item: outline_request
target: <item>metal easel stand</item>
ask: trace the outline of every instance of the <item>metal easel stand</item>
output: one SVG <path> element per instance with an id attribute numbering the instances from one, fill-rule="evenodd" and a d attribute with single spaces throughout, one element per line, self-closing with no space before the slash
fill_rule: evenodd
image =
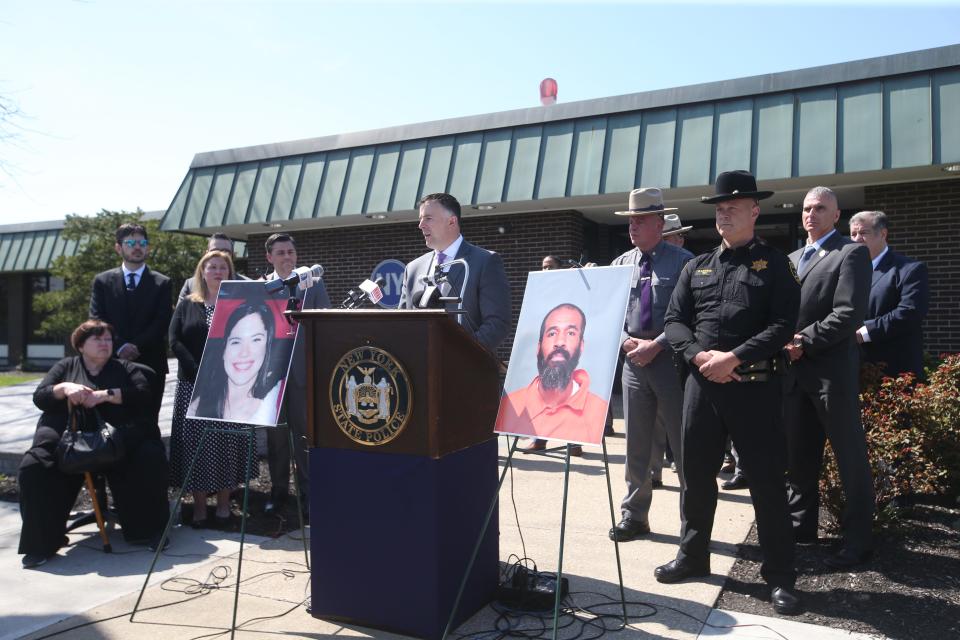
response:
<path id="1" fill-rule="evenodd" d="M 184 488 L 188 483 L 208 433 L 226 433 L 234 435 L 244 435 L 248 438 L 247 457 L 241 525 L 240 547 L 238 557 L 232 621 L 230 631 L 232 640 L 235 636 L 236 622 L 246 526 L 249 492 L 249 485 L 252 467 L 253 455 L 253 448 L 255 440 L 255 427 L 250 424 L 244 433 L 234 429 L 229 429 L 205 427 L 184 479 L 177 494 L 176 503 L 179 504 L 184 492 Z M 149 569 L 129 620 L 133 622 L 152 574 L 174 522 L 178 510 L 171 508 L 171 514 L 159 542 Z"/>
<path id="2" fill-rule="evenodd" d="M 515 437 L 499 480 L 496 494 L 487 512 L 485 520 L 463 579 L 441 640 L 446 640 L 450 632 L 461 598 L 484 536 L 499 498 L 499 493 L 507 473 L 512 463 L 512 458 L 520 438 Z M 563 551 L 564 551 L 570 460 L 570 443 L 564 445 L 565 455 L 564 478 L 559 549 L 553 621 L 553 640 L 557 640 L 561 594 Z M 608 502 L 612 527 L 616 524 L 615 520 L 605 437 L 602 442 L 602 448 L 608 495 Z M 619 543 L 615 541 L 615 551 L 624 627 L 628 624 L 619 548 Z M 549 449 L 543 453 L 555 450 Z"/>
<path id="3" fill-rule="evenodd" d="M 302 498 L 300 489 L 299 472 L 292 428 L 287 424 L 288 440 L 291 454 L 291 458 L 293 465 L 293 475 L 299 525 L 307 570 L 310 571 L 310 561 L 309 557 L 303 512 Z"/>

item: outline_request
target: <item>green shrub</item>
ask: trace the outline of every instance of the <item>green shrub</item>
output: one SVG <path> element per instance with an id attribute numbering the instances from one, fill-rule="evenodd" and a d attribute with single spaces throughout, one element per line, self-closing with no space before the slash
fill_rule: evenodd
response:
<path id="1" fill-rule="evenodd" d="M 865 432 L 877 503 L 876 524 L 881 525 L 896 523 L 901 514 L 901 506 L 917 496 L 942 494 L 955 495 L 960 491 L 960 354 L 945 355 L 939 366 L 931 370 L 927 384 L 916 384 L 911 373 L 895 378 L 883 378 L 875 366 L 865 365 L 862 374 L 860 399 L 862 420 Z M 844 499 L 835 457 L 828 444 L 820 483 L 822 504 L 832 518 L 834 527 L 839 525 Z"/>

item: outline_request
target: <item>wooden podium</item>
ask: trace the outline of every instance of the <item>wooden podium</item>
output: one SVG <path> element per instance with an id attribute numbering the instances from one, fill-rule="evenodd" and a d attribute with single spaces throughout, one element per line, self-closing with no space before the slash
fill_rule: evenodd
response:
<path id="1" fill-rule="evenodd" d="M 497 486 L 497 444 L 493 430 L 500 398 L 499 362 L 444 310 L 310 310 L 292 313 L 306 333 L 308 420 L 311 430 L 310 481 L 312 576 L 312 615 L 430 639 L 441 637 L 487 510 L 495 497 Z M 493 599 L 498 577 L 498 527 L 495 519 L 487 530 L 455 620 L 457 625 Z"/>

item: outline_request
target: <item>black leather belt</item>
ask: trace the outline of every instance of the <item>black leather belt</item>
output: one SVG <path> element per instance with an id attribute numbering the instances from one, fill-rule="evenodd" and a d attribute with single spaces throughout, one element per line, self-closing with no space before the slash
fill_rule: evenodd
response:
<path id="1" fill-rule="evenodd" d="M 778 356 L 770 359 L 749 363 L 742 363 L 736 367 L 734 371 L 741 377 L 740 382 L 765 382 L 769 381 L 772 375 L 781 373 L 783 370 L 783 364 Z"/>

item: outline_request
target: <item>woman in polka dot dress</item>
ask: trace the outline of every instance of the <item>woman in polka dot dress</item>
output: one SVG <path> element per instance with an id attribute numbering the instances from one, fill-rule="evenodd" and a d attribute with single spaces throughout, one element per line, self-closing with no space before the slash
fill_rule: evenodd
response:
<path id="1" fill-rule="evenodd" d="M 200 420 L 186 417 L 221 281 L 236 278 L 230 254 L 212 250 L 202 257 L 195 270 L 193 292 L 179 303 L 174 313 L 169 332 L 170 346 L 179 362 L 178 378 L 170 444 L 171 485 L 193 492 L 194 501 L 193 528 L 204 528 L 207 523 L 206 501 L 208 493 L 216 493 L 217 503 L 214 520 L 218 526 L 228 525 L 230 516 L 229 502 L 231 490 L 245 482 L 248 445 L 245 430 L 249 427 L 218 421 Z M 208 433 L 189 480 L 185 477 L 205 427 L 220 429 L 237 428 L 238 434 L 215 432 Z M 250 477 L 259 476 L 259 463 L 254 459 Z"/>

